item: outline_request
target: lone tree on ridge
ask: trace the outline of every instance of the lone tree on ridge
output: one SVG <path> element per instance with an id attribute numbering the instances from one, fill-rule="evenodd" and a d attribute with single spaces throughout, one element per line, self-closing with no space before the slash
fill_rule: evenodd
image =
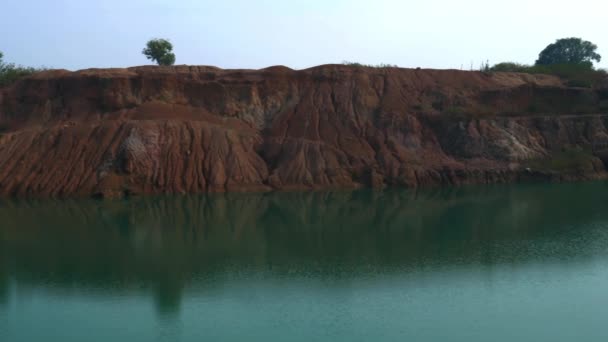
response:
<path id="1" fill-rule="evenodd" d="M 174 64 L 176 58 L 174 53 L 172 53 L 173 47 L 170 41 L 166 39 L 152 39 L 147 42 L 146 48 L 143 49 L 142 53 L 150 60 L 155 61 L 159 65 L 165 66 L 169 66 Z"/>
<path id="2" fill-rule="evenodd" d="M 586 64 L 592 66 L 593 61 L 600 62 L 602 57 L 596 52 L 597 46 L 589 41 L 585 41 L 580 38 L 564 38 L 558 40 L 554 43 L 549 45 L 540 53 L 539 58 L 536 62 L 536 65 L 567 64 Z"/>

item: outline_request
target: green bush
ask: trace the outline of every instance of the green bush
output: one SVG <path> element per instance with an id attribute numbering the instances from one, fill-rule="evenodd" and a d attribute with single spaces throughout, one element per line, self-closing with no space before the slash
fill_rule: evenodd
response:
<path id="1" fill-rule="evenodd" d="M 605 71 L 594 69 L 592 63 L 581 63 L 577 64 L 563 64 L 541 65 L 533 66 L 531 72 L 534 73 L 539 73 L 555 75 L 565 80 L 568 85 L 574 87 L 584 87 L 589 88 L 601 82 L 606 76 Z"/>
<path id="2" fill-rule="evenodd" d="M 374 65 L 370 64 L 362 64 L 357 62 L 353 62 L 345 61 L 341 64 L 354 67 L 369 68 L 397 68 L 400 66 L 396 65 L 388 64 L 383 63 Z"/>
<path id="3" fill-rule="evenodd" d="M 514 72 L 534 74 L 545 74 L 558 76 L 565 81 L 568 86 L 575 87 L 580 87 L 591 88 L 605 80 L 608 75 L 604 69 L 595 69 L 592 63 L 588 62 L 570 64 L 530 65 L 509 62 L 505 62 L 494 65 L 490 70 L 496 72 Z"/>
<path id="4" fill-rule="evenodd" d="M 493 66 L 489 69 L 490 71 L 499 72 L 529 72 L 529 70 L 530 66 L 522 64 L 511 62 L 502 62 L 504 63 L 500 63 Z"/>
<path id="5" fill-rule="evenodd" d="M 3 55 L 0 51 L 0 87 L 8 86 L 13 83 L 19 79 L 30 75 L 45 69 L 41 69 L 16 65 L 12 63 L 5 63 L 2 59 Z"/>
<path id="6" fill-rule="evenodd" d="M 42 70 L 30 67 L 16 66 L 12 64 L 10 65 L 4 65 L 0 66 L 0 87 L 7 86 L 22 78 L 33 74 Z"/>

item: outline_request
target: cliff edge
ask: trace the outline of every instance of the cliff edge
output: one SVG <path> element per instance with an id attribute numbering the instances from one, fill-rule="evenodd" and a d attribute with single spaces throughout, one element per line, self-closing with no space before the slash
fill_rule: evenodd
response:
<path id="1" fill-rule="evenodd" d="M 396 185 L 414 187 L 423 185 L 506 182 L 526 180 L 569 180 L 605 178 L 608 149 L 608 87 L 596 89 L 567 87 L 553 76 L 510 73 L 487 73 L 450 70 L 423 70 L 326 65 L 299 71 L 280 66 L 259 70 L 224 70 L 212 67 L 187 66 L 81 70 L 76 72 L 56 70 L 36 74 L 0 91 L 0 196 L 118 196 L 138 194 L 337 188 Z"/>

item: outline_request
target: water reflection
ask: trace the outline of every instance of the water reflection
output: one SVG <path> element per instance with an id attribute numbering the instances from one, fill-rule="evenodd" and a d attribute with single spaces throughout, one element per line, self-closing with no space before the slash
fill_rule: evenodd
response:
<path id="1" fill-rule="evenodd" d="M 0 264 L 0 307 L 7 305 L 8 301 L 9 291 L 9 282 L 8 275 L 3 264 Z"/>
<path id="2" fill-rule="evenodd" d="M 339 281 L 380 274 L 433 271 L 471 265 L 482 265 L 490 268 L 499 265 L 524 265 L 528 263 L 561 264 L 578 263 L 605 256 L 605 245 L 608 240 L 604 227 L 608 220 L 608 183 L 587 183 L 581 184 L 474 187 L 412 191 L 397 190 L 380 192 L 366 191 L 340 192 L 251 194 L 225 194 L 187 197 L 139 198 L 121 201 L 7 201 L 0 202 L 0 305 L 7 305 L 9 278 L 20 287 L 42 287 L 60 294 L 88 290 L 100 295 L 121 295 L 135 293 L 154 296 L 157 312 L 168 319 L 180 313 L 184 291 L 216 291 L 236 273 L 269 274 L 277 278 L 311 277 Z"/>

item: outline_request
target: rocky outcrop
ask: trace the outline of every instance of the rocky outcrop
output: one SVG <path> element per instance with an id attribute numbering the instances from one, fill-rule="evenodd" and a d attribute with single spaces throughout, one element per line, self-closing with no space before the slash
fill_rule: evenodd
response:
<path id="1" fill-rule="evenodd" d="M 564 180 L 605 177 L 603 150 L 608 149 L 608 91 L 601 89 L 567 88 L 555 77 L 540 75 L 384 68 L 380 69 L 330 65 L 296 71 L 281 66 L 258 70 L 225 70 L 209 67 L 146 67 L 73 71 L 54 70 L 35 75 L 0 91 L 0 194 L 6 196 L 117 196 L 137 194 L 308 189 L 398 185 L 412 187 L 424 185 L 503 182 L 533 179 Z"/>

